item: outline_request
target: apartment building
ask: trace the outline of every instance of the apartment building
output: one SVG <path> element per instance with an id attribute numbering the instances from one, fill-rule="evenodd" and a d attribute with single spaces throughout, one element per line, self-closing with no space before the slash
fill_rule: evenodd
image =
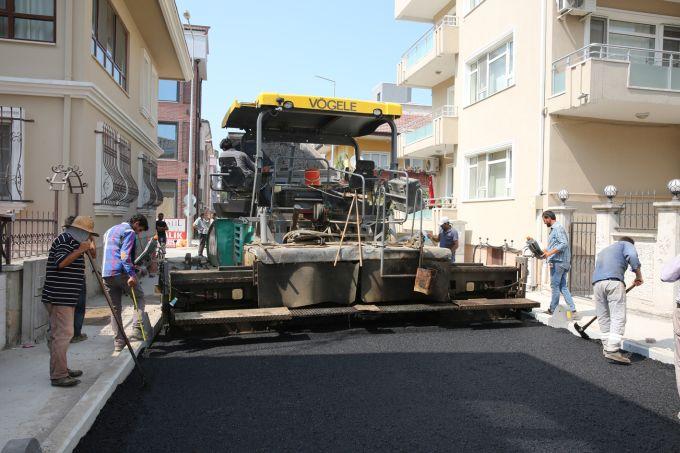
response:
<path id="1" fill-rule="evenodd" d="M 192 194 L 196 199 L 195 210 L 201 208 L 204 203 L 201 178 L 201 163 L 205 161 L 202 155 L 206 145 L 201 141 L 201 109 L 203 89 L 203 81 L 207 80 L 207 59 L 209 52 L 208 32 L 210 27 L 197 25 L 184 25 L 184 38 L 193 62 L 193 81 L 182 81 L 161 78 L 158 83 L 159 96 L 158 101 L 159 118 L 158 123 L 158 144 L 164 151 L 159 160 L 159 184 L 166 199 L 160 209 L 167 218 L 185 218 L 185 205 L 184 200 L 188 193 L 189 161 L 190 145 L 192 152 Z"/>
<path id="2" fill-rule="evenodd" d="M 23 1 L 0 1 L 0 180 L 0 209 L 3 214 L 13 212 L 21 218 L 24 213 L 47 212 L 52 226 L 37 233 L 41 218 L 33 218 L 27 226 L 35 227 L 33 236 L 26 229 L 21 237 L 14 237 L 5 230 L 3 240 L 24 244 L 27 257 L 38 253 L 69 214 L 92 215 L 100 232 L 139 211 L 153 217 L 163 197 L 157 183 L 158 158 L 164 153 L 157 143 L 157 93 L 158 79 L 190 80 L 191 63 L 174 0 L 43 0 Z M 66 182 L 64 173 L 57 174 L 51 187 L 63 189 L 56 196 L 45 179 L 53 176 L 53 166 L 79 167 L 82 177 L 72 172 Z"/>
<path id="3" fill-rule="evenodd" d="M 540 237 L 546 233 L 539 216 L 544 209 L 559 204 L 557 193 L 564 188 L 571 194 L 568 203 L 581 212 L 592 212 L 592 205 L 604 200 L 603 187 L 612 184 L 621 192 L 645 190 L 656 191 L 660 200 L 669 195 L 665 187 L 669 180 L 680 176 L 680 117 L 678 108 L 680 101 L 680 3 L 674 1 L 594 0 L 395 0 L 395 19 L 432 23 L 432 28 L 406 51 L 397 65 L 397 80 L 400 85 L 432 89 L 433 107 L 430 119 L 401 134 L 400 158 L 439 158 L 440 170 L 435 187 L 436 196 L 454 196 L 457 200 L 456 218 L 465 221 L 469 239 L 476 244 L 479 237 L 497 245 L 506 240 L 521 244 L 527 235 Z"/>

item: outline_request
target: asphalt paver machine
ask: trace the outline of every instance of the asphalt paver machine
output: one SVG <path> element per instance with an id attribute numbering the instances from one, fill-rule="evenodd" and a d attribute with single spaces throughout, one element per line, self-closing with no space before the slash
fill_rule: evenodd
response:
<path id="1" fill-rule="evenodd" d="M 237 148 L 254 163 L 255 172 L 240 167 L 233 153 L 219 156 L 220 172 L 211 175 L 211 188 L 220 193 L 220 201 L 214 204 L 216 216 L 208 235 L 208 260 L 189 256 L 182 260 L 164 260 L 160 279 L 164 312 L 171 327 L 260 321 L 269 322 L 321 316 L 439 311 L 525 309 L 537 305 L 524 298 L 526 263 L 520 260 L 517 266 L 485 266 L 477 264 L 451 264 L 451 250 L 424 245 L 422 212 L 429 207 L 418 180 L 397 169 L 397 129 L 394 121 L 403 113 L 400 104 L 325 97 L 263 93 L 252 103 L 235 102 L 225 116 L 222 127 L 244 130 Z M 390 132 L 390 169 L 376 168 L 373 161 L 363 159 L 356 139 L 373 134 L 384 124 Z M 334 168 L 318 150 L 325 145 L 350 145 L 355 151 L 355 168 Z"/>

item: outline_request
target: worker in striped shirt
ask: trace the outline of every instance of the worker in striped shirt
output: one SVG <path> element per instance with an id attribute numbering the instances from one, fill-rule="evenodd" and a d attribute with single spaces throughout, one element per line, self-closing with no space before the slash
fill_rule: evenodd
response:
<path id="1" fill-rule="evenodd" d="M 120 332 L 114 316 L 118 317 L 122 324 L 121 312 L 122 308 L 121 301 L 122 295 L 130 290 L 134 291 L 139 311 L 143 314 L 145 308 L 144 293 L 138 280 L 134 264 L 136 239 L 137 235 L 148 230 L 148 221 L 144 215 L 136 214 L 128 221 L 111 227 L 104 235 L 103 242 L 104 246 L 102 272 L 104 284 L 111 298 L 114 310 L 111 319 L 111 324 L 114 335 L 114 349 L 117 353 L 125 347 L 125 340 L 122 332 Z M 129 339 L 138 341 L 143 339 L 140 322 L 145 322 L 144 315 L 140 320 L 137 309 L 133 313 L 133 333 Z"/>
<path id="2" fill-rule="evenodd" d="M 98 236 L 94 230 L 94 222 L 91 217 L 79 216 L 53 241 L 49 252 L 46 269 L 46 276 L 43 288 L 42 300 L 49 314 L 50 331 L 49 335 L 50 365 L 50 377 L 52 386 L 67 387 L 77 385 L 80 381 L 76 378 L 82 375 L 82 371 L 69 369 L 67 365 L 67 350 L 74 333 L 74 312 L 85 283 L 85 264 L 83 255 L 94 248 L 93 236 Z"/>

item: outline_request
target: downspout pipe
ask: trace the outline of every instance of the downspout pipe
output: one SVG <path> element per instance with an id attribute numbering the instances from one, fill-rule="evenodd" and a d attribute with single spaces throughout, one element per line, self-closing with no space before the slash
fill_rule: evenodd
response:
<path id="1" fill-rule="evenodd" d="M 540 49 L 540 84 L 539 91 L 540 99 L 539 126 L 539 147 L 537 196 L 542 196 L 544 192 L 545 143 L 546 98 L 546 81 L 547 73 L 546 68 L 547 28 L 547 0 L 541 0 L 541 26 Z"/>

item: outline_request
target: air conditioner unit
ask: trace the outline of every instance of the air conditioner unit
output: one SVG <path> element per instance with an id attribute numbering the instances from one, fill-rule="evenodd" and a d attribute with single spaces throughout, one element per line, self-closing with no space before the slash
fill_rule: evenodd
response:
<path id="1" fill-rule="evenodd" d="M 438 173 L 439 171 L 440 164 L 440 160 L 437 156 L 433 158 L 429 158 L 424 160 L 424 164 L 423 162 L 425 172 L 430 173 Z"/>
<path id="2" fill-rule="evenodd" d="M 578 16 L 583 16 L 594 13 L 597 7 L 596 0 L 557 0 L 558 9 L 559 15 L 568 14 Z"/>

